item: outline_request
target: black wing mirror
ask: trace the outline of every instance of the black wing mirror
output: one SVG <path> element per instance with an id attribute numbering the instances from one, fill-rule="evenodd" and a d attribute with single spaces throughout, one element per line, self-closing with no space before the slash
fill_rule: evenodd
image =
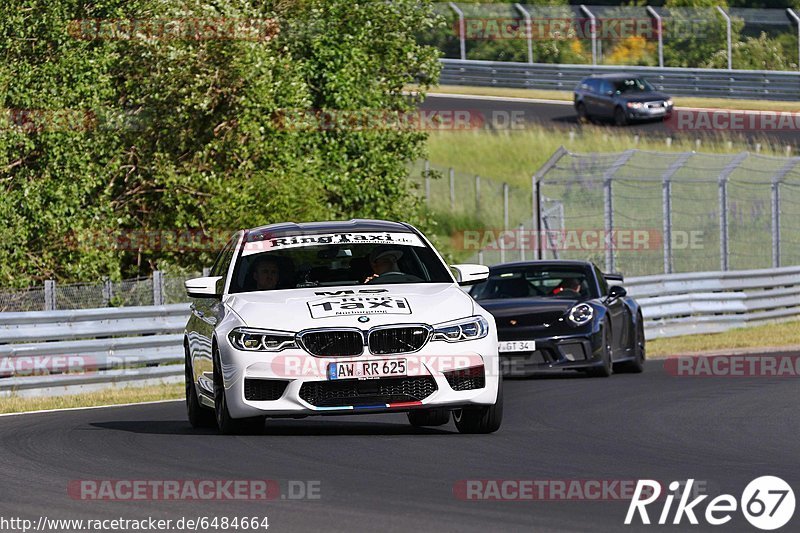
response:
<path id="1" fill-rule="evenodd" d="M 606 302 L 625 297 L 627 294 L 626 288 L 619 286 L 611 286 L 609 289 L 608 295 L 606 299 Z"/>

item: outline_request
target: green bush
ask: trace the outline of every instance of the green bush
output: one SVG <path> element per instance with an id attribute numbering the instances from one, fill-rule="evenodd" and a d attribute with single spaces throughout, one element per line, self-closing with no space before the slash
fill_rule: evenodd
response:
<path id="1" fill-rule="evenodd" d="M 293 127 L 287 116 L 313 117 L 317 109 L 364 113 L 380 121 L 414 110 L 416 103 L 402 94 L 404 85 L 417 81 L 424 88 L 438 79 L 437 50 L 417 44 L 413 32 L 436 24 L 431 9 L 412 0 L 383 3 L 364 0 L 185 1 L 179 0 L 24 0 L 0 5 L 0 105 L 5 120 L 0 135 L 0 286 L 20 286 L 51 277 L 66 281 L 146 275 L 154 268 L 200 266 L 212 260 L 214 244 L 202 255 L 146 243 L 121 252 L 116 245 L 131 233 L 198 230 L 216 238 L 231 230 L 279 221 L 376 217 L 408 220 L 426 226 L 428 220 L 406 180 L 406 164 L 423 155 L 425 134 L 404 128 Z M 231 39 L 160 38 L 141 33 L 129 38 L 109 38 L 109 20 L 224 20 L 277 20 L 280 30 L 273 38 Z M 103 21 L 103 38 L 96 38 L 97 26 L 75 20 Z"/>

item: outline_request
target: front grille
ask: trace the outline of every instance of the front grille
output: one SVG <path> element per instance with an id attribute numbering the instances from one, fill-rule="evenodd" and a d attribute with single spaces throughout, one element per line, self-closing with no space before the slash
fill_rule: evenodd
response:
<path id="1" fill-rule="evenodd" d="M 375 354 L 396 354 L 416 352 L 424 346 L 430 335 L 430 329 L 420 326 L 404 327 L 383 328 L 372 331 L 369 335 L 368 341 L 371 352 Z"/>
<path id="2" fill-rule="evenodd" d="M 348 330 L 328 330 L 324 331 L 313 331 L 304 333 L 300 336 L 300 340 L 306 351 L 316 356 L 353 356 L 360 355 L 363 351 L 364 342 L 362 333 L 360 331 Z"/>
<path id="3" fill-rule="evenodd" d="M 434 379 L 429 376 L 419 377 L 389 378 L 372 380 L 353 380 L 308 382 L 302 385 L 300 392 L 300 397 L 309 404 L 320 407 L 354 406 L 415 401 L 420 401 L 434 393 L 437 389 Z"/>
<path id="4" fill-rule="evenodd" d="M 244 386 L 245 399 L 249 401 L 272 401 L 280 399 L 288 385 L 288 381 L 278 380 L 250 379 L 245 379 Z"/>
<path id="5" fill-rule="evenodd" d="M 474 367 L 446 372 L 444 374 L 451 388 L 455 391 L 462 391 L 478 389 L 485 387 L 485 373 L 483 365 Z"/>

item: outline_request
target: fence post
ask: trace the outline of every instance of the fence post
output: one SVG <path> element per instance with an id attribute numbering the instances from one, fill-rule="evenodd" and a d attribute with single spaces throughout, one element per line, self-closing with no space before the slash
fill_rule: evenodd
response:
<path id="1" fill-rule="evenodd" d="M 722 14 L 726 21 L 727 37 L 727 48 L 728 70 L 732 70 L 732 35 L 731 18 L 722 7 L 716 6 L 717 10 Z"/>
<path id="2" fill-rule="evenodd" d="M 532 64 L 534 63 L 533 52 L 532 26 L 532 22 L 530 14 L 520 3 L 515 3 L 514 6 L 523 16 L 525 20 L 527 45 L 528 63 Z"/>
<path id="3" fill-rule="evenodd" d="M 687 162 L 693 154 L 692 152 L 684 152 L 671 164 L 662 176 L 663 220 L 663 235 L 664 273 L 668 274 L 673 272 L 672 225 L 671 194 L 671 179 Z"/>
<path id="4" fill-rule="evenodd" d="M 535 183 L 534 186 L 534 197 L 533 202 L 534 218 L 533 216 L 536 244 L 534 258 L 538 260 L 544 259 L 544 253 L 543 246 L 545 242 L 543 236 L 544 234 L 542 220 L 541 181 L 534 176 Z"/>
<path id="5" fill-rule="evenodd" d="M 592 65 L 595 66 L 597 65 L 598 46 L 597 39 L 597 35 L 596 18 L 592 12 L 585 5 L 581 4 L 580 9 L 589 17 L 590 21 L 590 31 L 592 43 Z"/>
<path id="6" fill-rule="evenodd" d="M 772 221 L 772 264 L 773 268 L 779 268 L 781 263 L 780 252 L 781 254 L 780 245 L 781 238 L 780 223 L 780 178 L 773 180 L 771 185 L 772 193 L 771 197 Z"/>
<path id="7" fill-rule="evenodd" d="M 475 188 L 476 208 L 476 212 L 480 212 L 481 206 L 481 179 L 479 175 L 475 175 Z"/>
<path id="8" fill-rule="evenodd" d="M 748 156 L 748 152 L 742 152 L 732 159 L 722 171 L 718 177 L 719 189 L 719 202 L 720 216 L 719 220 L 720 228 L 720 256 L 721 270 L 726 272 L 729 268 L 728 215 L 728 193 L 727 186 L 729 177 L 736 169 Z"/>
<path id="9" fill-rule="evenodd" d="M 672 224 L 671 197 L 671 178 L 668 177 L 663 180 L 662 186 L 663 202 L 663 243 L 664 265 L 664 274 L 671 274 L 673 269 L 672 258 L 672 233 L 671 228 Z"/>
<path id="10" fill-rule="evenodd" d="M 44 280 L 44 295 L 45 299 L 44 308 L 45 311 L 52 311 L 56 310 L 56 303 L 55 284 L 55 280 Z"/>
<path id="11" fill-rule="evenodd" d="M 504 231 L 504 236 L 500 243 L 500 262 L 503 263 L 505 262 L 505 240 L 509 226 L 509 185 L 504 182 L 502 188 L 503 186 L 503 217 L 504 223 L 503 227 Z"/>
<path id="12" fill-rule="evenodd" d="M 605 272 L 614 272 L 614 249 L 613 228 L 614 226 L 613 213 L 612 179 L 610 176 L 605 178 L 603 185 L 604 189 L 604 224 L 605 242 L 606 246 L 605 251 Z"/>
<path id="13" fill-rule="evenodd" d="M 163 285 L 163 273 L 157 270 L 153 272 L 153 305 L 159 306 L 164 304 Z"/>
<path id="14" fill-rule="evenodd" d="M 106 277 L 103 281 L 103 287 L 102 291 L 103 305 L 105 307 L 110 306 L 110 303 L 113 296 L 112 291 L 112 285 L 110 279 Z"/>
<path id="15" fill-rule="evenodd" d="M 780 267 L 781 261 L 781 240 L 782 236 L 780 227 L 781 223 L 780 210 L 781 206 L 780 189 L 780 185 L 784 178 L 800 161 L 798 158 L 793 158 L 786 163 L 779 172 L 775 174 L 772 179 L 772 196 L 771 200 L 772 218 L 772 236 L 773 254 L 772 263 L 775 268 Z"/>
<path id="16" fill-rule="evenodd" d="M 614 272 L 615 264 L 615 253 L 616 240 L 613 234 L 614 223 L 613 216 L 612 181 L 617 171 L 628 162 L 637 151 L 635 150 L 627 150 L 606 170 L 603 176 L 604 198 L 604 222 L 605 238 L 604 240 L 606 248 L 605 253 L 605 264 L 606 272 Z"/>
<path id="17" fill-rule="evenodd" d="M 425 198 L 426 206 L 430 206 L 430 164 L 428 160 L 425 160 L 424 165 L 425 187 Z"/>
<path id="18" fill-rule="evenodd" d="M 792 19 L 794 20 L 798 27 L 798 70 L 800 70 L 800 18 L 793 9 L 787 7 L 787 12 Z"/>
<path id="19" fill-rule="evenodd" d="M 728 226 L 728 201 L 727 188 L 728 178 L 725 176 L 720 178 L 719 183 L 719 200 L 720 218 L 719 222 L 720 226 L 720 258 L 722 271 L 727 271 L 729 267 Z"/>
<path id="20" fill-rule="evenodd" d="M 656 20 L 656 26 L 658 34 L 658 49 L 659 67 L 664 68 L 663 45 L 663 24 L 661 16 L 650 6 L 646 7 L 648 13 Z"/>
<path id="21" fill-rule="evenodd" d="M 465 32 L 466 34 L 464 15 L 463 11 L 453 2 L 449 2 L 449 7 L 457 14 L 459 21 L 459 30 L 460 52 L 460 57 L 461 61 L 466 60 L 466 55 Z"/>
<path id="22" fill-rule="evenodd" d="M 211 268 L 209 267 L 204 267 L 202 271 L 203 278 L 204 277 L 209 277 L 210 275 Z"/>
<path id="23" fill-rule="evenodd" d="M 449 170 L 449 177 L 450 199 L 450 205 L 451 211 L 455 211 L 455 176 L 454 174 L 455 172 L 452 166 Z"/>
<path id="24" fill-rule="evenodd" d="M 515 241 L 519 243 L 520 261 L 526 261 L 525 252 L 525 247 L 524 230 L 525 232 L 524 224 L 520 223 L 518 229 L 519 233 L 516 238 Z"/>

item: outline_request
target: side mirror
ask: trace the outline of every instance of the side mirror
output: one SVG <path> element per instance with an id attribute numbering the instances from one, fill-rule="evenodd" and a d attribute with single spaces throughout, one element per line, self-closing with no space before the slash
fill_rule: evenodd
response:
<path id="1" fill-rule="evenodd" d="M 609 291 L 606 301 L 609 301 L 624 297 L 628 294 L 625 288 L 620 286 L 610 286 Z"/>
<path id="2" fill-rule="evenodd" d="M 462 286 L 473 285 L 487 280 L 489 276 L 489 268 L 483 265 L 471 264 L 462 264 L 460 265 L 452 265 L 451 269 L 458 284 Z"/>
<path id="3" fill-rule="evenodd" d="M 219 275 L 214 277 L 204 277 L 196 278 L 185 281 L 184 286 L 189 297 L 196 298 L 219 298 L 222 294 L 222 286 L 223 278 Z"/>

